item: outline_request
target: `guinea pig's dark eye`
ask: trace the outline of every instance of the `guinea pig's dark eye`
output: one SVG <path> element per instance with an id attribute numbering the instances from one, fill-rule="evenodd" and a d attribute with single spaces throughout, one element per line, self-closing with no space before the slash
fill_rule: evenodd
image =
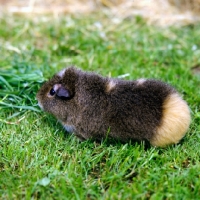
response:
<path id="1" fill-rule="evenodd" d="M 56 91 L 52 88 L 49 93 L 51 96 L 54 96 L 56 92 L 54 92 Z"/>

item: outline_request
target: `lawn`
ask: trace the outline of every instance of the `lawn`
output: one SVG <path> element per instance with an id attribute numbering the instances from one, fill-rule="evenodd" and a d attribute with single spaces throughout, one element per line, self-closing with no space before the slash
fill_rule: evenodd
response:
<path id="1" fill-rule="evenodd" d="M 123 20 L 100 14 L 80 16 L 68 16 L 56 18 L 50 16 L 29 18 L 29 17 L 7 15 L 0 18 L 0 147 L 0 199 L 129 199 L 192 199 L 199 199 L 200 195 L 200 49 L 200 24 L 181 27 L 172 27 L 164 28 L 147 25 L 141 17 L 129 18 Z M 146 147 L 144 143 L 131 143 L 123 144 L 119 142 L 113 142 L 103 141 L 99 143 L 91 141 L 80 142 L 75 136 L 66 134 L 57 120 L 48 114 L 41 111 L 37 104 L 35 96 L 42 83 L 63 68 L 74 64 L 84 70 L 94 71 L 105 76 L 117 77 L 125 75 L 125 79 L 129 80 L 141 78 L 153 78 L 168 82 L 180 92 L 191 108 L 192 123 L 188 132 L 180 144 L 164 148 Z"/>

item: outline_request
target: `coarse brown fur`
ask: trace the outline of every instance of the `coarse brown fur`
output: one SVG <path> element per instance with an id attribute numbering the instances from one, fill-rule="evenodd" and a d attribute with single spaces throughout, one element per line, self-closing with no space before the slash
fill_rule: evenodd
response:
<path id="1" fill-rule="evenodd" d="M 180 96 L 175 89 L 167 84 L 160 81 L 140 79 L 135 81 L 128 81 L 117 79 L 105 78 L 97 74 L 84 72 L 74 67 L 69 67 L 53 76 L 53 78 L 44 84 L 38 92 L 37 97 L 40 107 L 44 110 L 52 114 L 59 119 L 68 132 L 72 132 L 82 140 L 91 138 L 92 139 L 100 140 L 104 138 L 109 137 L 125 142 L 132 140 L 148 140 L 153 146 L 164 146 L 170 144 L 177 143 L 184 136 L 188 129 L 190 122 L 190 114 L 189 109 L 186 103 Z M 174 123 L 173 130 L 169 127 Z M 51 95 L 51 89 L 56 93 Z M 181 114 L 180 110 L 184 110 Z M 171 121 L 169 120 L 173 114 Z M 184 118 L 184 123 L 181 122 Z M 176 108 L 178 112 L 176 114 Z"/>

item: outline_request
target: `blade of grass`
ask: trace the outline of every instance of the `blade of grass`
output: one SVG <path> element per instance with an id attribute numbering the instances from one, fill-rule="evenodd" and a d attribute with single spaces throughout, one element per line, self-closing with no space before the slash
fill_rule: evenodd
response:
<path id="1" fill-rule="evenodd" d="M 0 105 L 2 105 L 8 108 L 14 108 L 27 110 L 31 110 L 36 112 L 40 112 L 42 111 L 32 106 L 19 106 L 7 103 L 3 102 L 0 102 Z"/>

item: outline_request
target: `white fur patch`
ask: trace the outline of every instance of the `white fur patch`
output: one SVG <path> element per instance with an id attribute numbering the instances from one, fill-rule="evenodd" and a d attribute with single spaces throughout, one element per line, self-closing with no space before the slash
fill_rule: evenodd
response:
<path id="1" fill-rule="evenodd" d="M 190 112 L 189 108 L 187 104 L 179 95 L 175 93 L 176 94 L 171 94 L 165 101 L 163 107 L 163 115 L 161 124 L 157 129 L 155 135 L 151 140 L 150 143 L 155 146 L 158 146 L 163 147 L 170 144 L 175 144 L 177 143 L 183 138 L 187 131 L 189 127 L 191 120 Z"/>
<path id="2" fill-rule="evenodd" d="M 63 125 L 66 131 L 70 133 L 73 133 L 75 129 L 75 127 L 71 125 Z"/>
<path id="3" fill-rule="evenodd" d="M 53 87 L 54 91 L 57 91 L 61 86 L 61 84 L 55 84 Z"/>
<path id="4" fill-rule="evenodd" d="M 146 83 L 146 79 L 142 78 L 137 80 L 137 85 L 142 85 L 145 81 Z"/>
<path id="5" fill-rule="evenodd" d="M 66 73 L 64 72 L 68 69 L 66 68 L 57 73 L 57 75 L 61 77 L 61 79 L 64 75 Z"/>
<path id="6" fill-rule="evenodd" d="M 115 88 L 116 84 L 113 80 L 110 80 L 108 84 L 106 86 L 106 92 L 110 92 L 111 90 Z"/>

